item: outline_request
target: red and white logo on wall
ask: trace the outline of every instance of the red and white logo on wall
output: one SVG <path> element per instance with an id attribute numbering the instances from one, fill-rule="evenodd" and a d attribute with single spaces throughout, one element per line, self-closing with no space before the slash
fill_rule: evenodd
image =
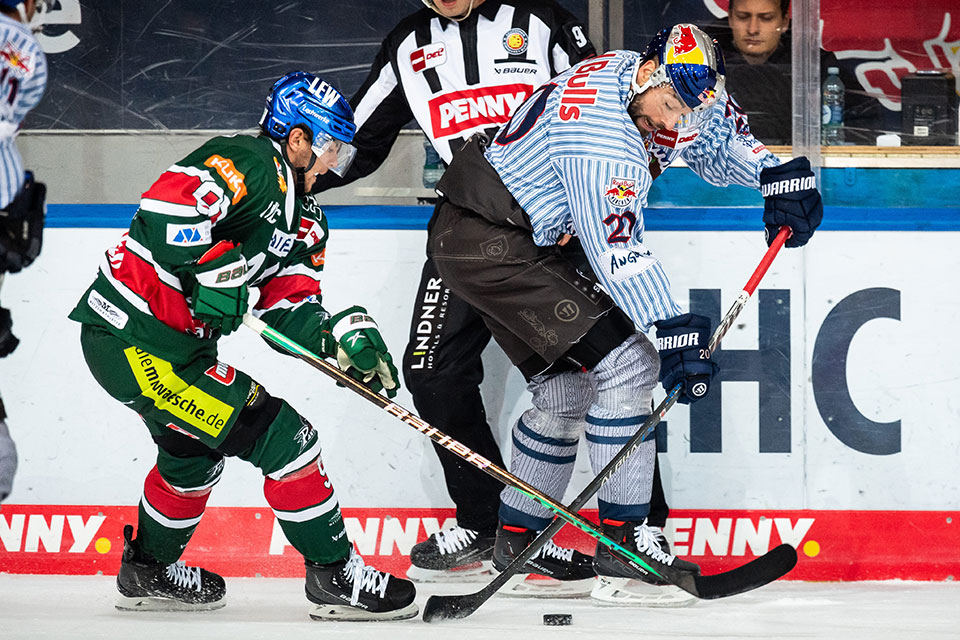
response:
<path id="1" fill-rule="evenodd" d="M 665 529 L 675 553 L 701 565 L 705 575 L 733 569 L 785 542 L 798 550 L 799 562 L 785 579 L 806 580 L 953 580 L 960 562 L 960 530 L 956 511 L 672 510 Z M 122 526 L 137 523 L 136 505 L 4 505 L 0 515 L 0 565 L 5 573 L 30 574 L 116 575 L 123 546 Z M 188 564 L 200 564 L 225 576 L 303 577 L 303 558 L 290 545 L 269 506 L 255 507 L 209 507 L 183 557 Z M 410 566 L 409 553 L 414 545 L 455 522 L 453 509 L 379 508 L 349 508 L 342 510 L 348 537 L 360 553 L 380 569 L 402 575 Z M 596 544 L 592 538 L 568 525 L 557 536 L 558 544 L 593 553 Z M 909 559 L 891 550 L 891 540 L 913 539 Z M 596 523 L 596 510 L 585 510 L 586 517 Z M 239 530 L 244 535 L 225 535 Z"/>
<path id="2" fill-rule="evenodd" d="M 446 62 L 446 55 L 445 44 L 441 42 L 439 43 L 432 43 L 427 45 L 412 52 L 410 58 L 413 71 L 418 73 L 428 69 L 436 67 Z"/>

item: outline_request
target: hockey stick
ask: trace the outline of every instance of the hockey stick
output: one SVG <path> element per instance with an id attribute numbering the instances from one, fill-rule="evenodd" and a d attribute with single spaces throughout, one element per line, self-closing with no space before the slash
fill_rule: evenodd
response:
<path id="1" fill-rule="evenodd" d="M 365 385 L 248 313 L 243 316 L 243 324 L 289 353 L 302 360 L 430 438 L 431 440 L 505 484 L 519 491 L 615 551 L 622 561 L 639 572 L 652 574 L 695 595 L 705 592 L 713 595 L 701 596 L 717 598 L 730 595 L 759 586 L 781 575 L 785 570 L 760 584 L 743 586 L 743 577 L 738 577 L 737 570 L 715 576 L 730 580 L 729 584 L 705 588 L 697 584 L 698 576 L 679 571 L 652 558 L 634 553 L 607 536 L 594 525 L 527 483 L 499 467 L 459 442 L 446 435 L 414 414 L 370 389 Z M 775 551 L 754 561 L 751 566 L 775 554 Z"/>
<path id="2" fill-rule="evenodd" d="M 796 564 L 796 551 L 788 545 L 780 545 L 769 553 L 730 571 L 709 576 L 698 576 L 694 581 L 696 590 L 692 591 L 683 585 L 677 585 L 702 599 L 711 599 L 740 593 L 759 587 L 786 574 Z M 449 596 L 431 595 L 424 608 L 423 617 L 424 621 L 464 618 L 473 613 L 519 571 L 567 522 L 559 517 L 539 534 L 522 553 L 515 557 L 513 561 L 488 584 L 475 593 Z M 566 509 L 577 512 L 641 445 L 657 426 L 667 412 L 677 401 L 682 385 L 678 384 L 673 387 L 653 413 L 613 459 L 583 490 Z M 709 342 L 708 349 L 712 354 L 756 288 L 783 244 L 791 234 L 789 227 L 782 227 L 735 302 L 719 324 Z"/>

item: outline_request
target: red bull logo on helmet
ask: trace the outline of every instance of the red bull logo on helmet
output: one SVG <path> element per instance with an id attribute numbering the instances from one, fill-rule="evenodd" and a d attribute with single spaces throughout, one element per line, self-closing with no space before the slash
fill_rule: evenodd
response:
<path id="1" fill-rule="evenodd" d="M 697 96 L 700 102 L 706 105 L 711 105 L 716 101 L 717 97 L 715 89 L 711 88 L 706 88 Z"/>
<path id="2" fill-rule="evenodd" d="M 694 33 L 692 25 L 677 25 L 671 34 L 670 40 L 666 49 L 665 64 L 706 64 L 707 60 L 705 52 L 699 45 Z"/>
<path id="3" fill-rule="evenodd" d="M 636 181 L 632 179 L 615 178 L 612 178 L 609 186 L 604 195 L 607 201 L 615 207 L 624 207 L 628 206 L 635 201 L 637 196 L 636 185 Z"/>

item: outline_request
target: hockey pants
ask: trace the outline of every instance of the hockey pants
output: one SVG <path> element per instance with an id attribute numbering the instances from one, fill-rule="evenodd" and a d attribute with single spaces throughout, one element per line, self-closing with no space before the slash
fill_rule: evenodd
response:
<path id="1" fill-rule="evenodd" d="M 82 325 L 81 344 L 86 362 L 97 381 L 112 397 L 140 414 L 158 448 L 157 462 L 147 475 L 138 513 L 138 537 L 143 550 L 164 564 L 177 561 L 200 521 L 211 490 L 221 477 L 224 457 L 233 456 L 249 462 L 263 471 L 265 496 L 290 544 L 309 560 L 324 564 L 347 557 L 349 545 L 336 496 L 323 468 L 317 431 L 286 402 L 270 395 L 244 372 L 205 356 L 185 364 L 172 363 L 152 355 L 97 326 Z"/>

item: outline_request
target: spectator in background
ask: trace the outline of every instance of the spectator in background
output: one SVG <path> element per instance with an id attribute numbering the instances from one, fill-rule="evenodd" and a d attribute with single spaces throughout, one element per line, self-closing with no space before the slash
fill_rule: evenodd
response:
<path id="1" fill-rule="evenodd" d="M 790 25 L 790 0 L 730 0 L 727 22 L 705 30 L 717 40 L 725 54 L 727 89 L 748 116 L 751 133 L 768 144 L 792 144 L 792 63 Z M 821 79 L 825 78 L 827 67 L 835 66 L 841 68 L 841 78 L 846 88 L 844 116 L 844 126 L 848 142 L 873 144 L 873 132 L 879 125 L 877 103 L 863 92 L 853 90 L 860 85 L 854 76 L 846 73 L 832 52 L 820 50 Z"/>
<path id="2" fill-rule="evenodd" d="M 4 99 L 0 104 L 0 285 L 6 273 L 15 273 L 30 265 L 40 252 L 45 210 L 45 185 L 34 181 L 32 173 L 25 171 L 14 139 L 24 118 L 39 101 L 45 90 L 47 75 L 46 58 L 31 29 L 40 29 L 34 18 L 37 13 L 37 0 L 0 0 L 0 78 L 3 82 Z M 0 502 L 10 493 L 17 464 L 16 448 L 7 428 L 3 403 L 0 398 Z M 12 332 L 12 318 L 9 310 L 0 306 L 0 358 L 8 356 L 20 342 Z"/>

